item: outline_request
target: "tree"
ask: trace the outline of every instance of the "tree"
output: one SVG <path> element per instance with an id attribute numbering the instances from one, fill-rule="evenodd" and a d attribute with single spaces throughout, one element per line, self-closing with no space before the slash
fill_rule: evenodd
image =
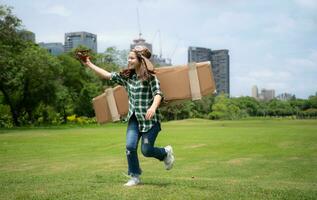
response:
<path id="1" fill-rule="evenodd" d="M 289 102 L 282 101 L 280 100 L 274 99 L 269 102 L 268 103 L 268 114 L 272 116 L 287 116 L 291 115 L 296 114 L 296 110 L 291 106 Z"/>
<path id="2" fill-rule="evenodd" d="M 20 52 L 25 46 L 21 39 L 18 36 L 16 30 L 21 25 L 21 21 L 17 17 L 13 15 L 10 7 L 0 5 L 0 68 L 1 66 L 0 73 L 0 90 L 3 96 L 3 103 L 8 104 L 10 108 L 14 107 L 14 103 L 11 99 L 9 95 L 9 91 L 6 90 L 8 84 L 6 84 L 9 80 L 14 78 L 11 73 L 8 72 L 9 66 L 14 64 L 15 52 Z M 17 124 L 17 113 L 11 109 L 10 110 L 14 119 L 14 123 Z M 16 71 L 19 69 L 13 69 Z"/>
<path id="3" fill-rule="evenodd" d="M 308 101 L 311 106 L 311 108 L 313 108 L 317 109 L 317 95 L 313 96 L 310 96 L 308 100 Z"/>
<path id="4" fill-rule="evenodd" d="M 220 94 L 215 98 L 215 102 L 212 106 L 212 111 L 209 115 L 211 119 L 231 119 L 229 120 L 237 119 L 248 116 L 248 115 L 245 111 L 241 110 L 240 109 L 237 105 L 235 105 L 234 101 L 226 96 L 225 94 Z"/>
<path id="5" fill-rule="evenodd" d="M 95 117 L 93 116 L 95 115 L 92 104 L 92 99 L 98 95 L 99 95 L 100 91 L 100 86 L 94 83 L 85 83 L 84 87 L 81 90 L 77 100 L 75 103 L 74 112 L 76 114 L 79 116 Z"/>
<path id="6" fill-rule="evenodd" d="M 38 105 L 42 102 L 45 104 L 52 104 L 55 100 L 55 90 L 57 82 L 55 78 L 58 71 L 59 62 L 44 50 L 35 45 L 30 43 L 22 52 L 15 54 L 14 61 L 10 63 L 8 59 L 5 68 L 4 74 L 1 78 L 0 88 L 4 96 L 4 103 L 9 104 L 12 114 L 12 116 L 15 126 L 20 124 L 19 118 L 26 114 L 25 119 L 31 123 L 34 121 L 33 112 Z"/>
<path id="7" fill-rule="evenodd" d="M 104 53 L 101 60 L 104 60 L 102 61 L 109 64 L 113 64 L 121 68 L 127 66 L 127 64 L 128 50 L 118 50 L 116 47 L 112 46 L 113 47 L 108 47 Z"/>
<path id="8" fill-rule="evenodd" d="M 233 103 L 241 109 L 239 110 L 242 110 L 249 114 L 248 115 L 252 116 L 256 116 L 258 111 L 260 107 L 259 102 L 255 99 L 252 97 L 240 97 L 238 98 L 232 98 Z"/>
<path id="9" fill-rule="evenodd" d="M 1 68 L 0 77 L 0 90 L 3 95 L 3 103 L 9 105 L 14 125 L 20 125 L 22 118 L 31 122 L 34 120 L 33 116 L 33 112 L 40 102 L 43 102 L 47 104 L 54 101 L 55 86 L 56 84 L 55 76 L 58 71 L 58 61 L 47 53 L 48 52 L 40 48 L 35 44 L 31 42 L 23 40 L 17 33 L 21 25 L 21 21 L 13 15 L 9 7 L 0 6 L 0 27 L 1 31 L 0 44 L 0 64 Z"/>
<path id="10" fill-rule="evenodd" d="M 215 100 L 215 98 L 213 95 L 209 95 L 207 96 L 203 96 L 201 100 L 193 101 L 192 102 L 193 105 L 191 111 L 191 116 L 189 117 L 200 118 L 208 118 L 208 114 L 212 111 L 211 109 L 213 104 Z"/>

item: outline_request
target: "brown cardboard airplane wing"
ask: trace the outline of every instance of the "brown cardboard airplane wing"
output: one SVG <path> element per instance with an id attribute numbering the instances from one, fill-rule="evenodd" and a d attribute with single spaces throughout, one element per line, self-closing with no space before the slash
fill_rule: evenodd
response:
<path id="1" fill-rule="evenodd" d="M 195 100 L 199 99 L 203 96 L 214 93 L 216 88 L 210 62 L 203 62 L 199 63 L 190 63 L 187 65 L 183 65 L 155 68 L 157 78 L 160 80 L 161 89 L 164 95 L 165 101 L 169 102 L 177 100 L 183 100 L 190 99 Z M 128 94 L 122 86 L 117 86 L 114 88 L 107 88 L 104 93 L 98 96 L 93 99 L 93 105 L 96 115 L 97 120 L 99 123 L 103 123 L 111 121 L 117 121 L 128 113 Z"/>
<path id="2" fill-rule="evenodd" d="M 117 121 L 119 120 L 121 116 L 125 116 L 128 112 L 128 96 L 126 91 L 124 87 L 120 86 L 115 86 L 117 87 L 106 89 L 104 93 L 92 99 L 94 109 L 95 111 L 97 122 L 101 123 L 105 123 L 111 121 Z"/>
<path id="3" fill-rule="evenodd" d="M 177 100 L 193 99 L 194 100 L 201 99 L 201 96 L 206 96 L 206 95 L 214 93 L 215 89 L 215 84 L 212 71 L 210 62 L 203 62 L 195 64 L 191 63 L 188 65 L 183 65 L 168 67 L 161 67 L 156 69 L 156 75 L 160 81 L 161 89 L 164 95 L 166 101 Z"/>

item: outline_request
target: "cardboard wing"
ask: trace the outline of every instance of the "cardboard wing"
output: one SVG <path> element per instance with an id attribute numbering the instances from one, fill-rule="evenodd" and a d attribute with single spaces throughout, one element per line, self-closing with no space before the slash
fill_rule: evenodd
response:
<path id="1" fill-rule="evenodd" d="M 183 65 L 168 67 L 161 67 L 156 69 L 156 75 L 160 81 L 161 89 L 164 95 L 166 101 L 179 100 L 184 100 L 188 99 L 197 100 L 206 95 L 214 93 L 215 89 L 215 84 L 212 71 L 210 62 L 203 62 L 199 63 L 189 63 L 189 65 Z"/>
<path id="2" fill-rule="evenodd" d="M 124 87 L 120 86 L 115 86 L 117 87 L 106 89 L 104 93 L 92 99 L 94 109 L 95 111 L 97 122 L 102 123 L 104 123 L 112 121 L 119 121 L 121 116 L 125 116 L 128 112 L 128 96 L 126 91 Z"/>
<path id="3" fill-rule="evenodd" d="M 214 93 L 216 89 L 210 62 L 202 62 L 200 63 L 190 63 L 186 65 L 173 66 L 156 68 L 156 75 L 160 82 L 161 88 L 164 95 L 165 101 L 169 102 L 177 100 L 184 100 L 188 99 L 197 100 L 206 95 Z M 98 96 L 93 99 L 93 105 L 96 115 L 97 120 L 99 123 L 103 123 L 111 121 L 117 121 L 128 113 L 128 94 L 122 86 L 117 86 L 114 88 L 107 88 L 104 93 Z"/>

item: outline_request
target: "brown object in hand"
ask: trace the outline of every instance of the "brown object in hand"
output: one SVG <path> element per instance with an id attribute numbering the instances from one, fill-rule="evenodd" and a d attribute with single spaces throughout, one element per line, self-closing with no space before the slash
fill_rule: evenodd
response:
<path id="1" fill-rule="evenodd" d="M 86 62 L 87 58 L 90 58 L 90 54 L 89 56 L 90 50 L 76 50 L 75 52 L 76 58 L 80 60 L 81 61 Z"/>

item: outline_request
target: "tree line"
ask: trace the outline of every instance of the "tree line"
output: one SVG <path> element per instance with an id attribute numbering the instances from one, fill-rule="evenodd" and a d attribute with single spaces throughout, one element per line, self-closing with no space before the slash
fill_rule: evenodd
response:
<path id="1" fill-rule="evenodd" d="M 74 50 L 57 56 L 50 55 L 47 50 L 40 47 L 36 44 L 23 38 L 20 33 L 22 26 L 22 21 L 15 16 L 12 12 L 12 8 L 0 5 L 0 114 L 0 127 L 7 127 L 31 125 L 54 124 L 59 124 L 76 121 L 87 123 L 95 123 L 94 112 L 92 105 L 92 98 L 101 94 L 106 88 L 115 86 L 109 81 L 101 79 L 94 74 L 80 63 L 74 56 Z M 230 98 L 223 94 L 216 96 L 208 96 L 198 101 L 187 101 L 170 103 L 162 106 L 161 111 L 164 120 L 172 120 L 190 118 L 229 119 L 238 119 L 249 116 L 282 116 L 317 117 L 317 94 L 306 100 L 295 98 L 289 101 L 273 100 L 269 102 L 260 102 L 250 97 Z M 114 47 L 108 47 L 103 54 L 92 53 L 93 60 L 97 65 L 109 71 L 119 71 L 126 63 L 127 50 L 118 50 Z M 82 49 L 85 47 L 78 47 Z"/>
<path id="2" fill-rule="evenodd" d="M 247 96 L 243 97 L 230 98 L 225 94 L 220 94 L 216 96 L 210 95 L 202 98 L 202 100 L 194 101 L 185 101 L 180 104 L 172 105 L 174 104 L 167 105 L 162 107 L 163 120 L 174 120 L 190 118 L 200 118 L 220 120 L 233 120 L 254 117 L 290 117 L 298 119 L 307 118 L 317 118 L 317 91 L 316 94 L 311 96 L 307 99 L 298 99 L 294 97 L 288 100 L 283 100 L 273 99 L 269 101 L 259 101 L 252 97 Z"/>

